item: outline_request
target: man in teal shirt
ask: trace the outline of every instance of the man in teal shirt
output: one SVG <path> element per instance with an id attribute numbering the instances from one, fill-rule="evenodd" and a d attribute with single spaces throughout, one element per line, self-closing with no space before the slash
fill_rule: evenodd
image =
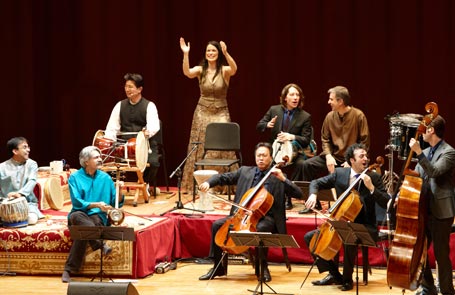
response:
<path id="1" fill-rule="evenodd" d="M 109 174 L 106 173 L 99 169 L 102 163 L 100 150 L 96 147 L 92 146 L 87 146 L 80 152 L 79 157 L 81 168 L 70 176 L 68 181 L 71 200 L 73 206 L 71 211 L 68 216 L 68 225 L 93 226 L 109 226 L 107 212 L 115 207 L 116 199 L 116 191 L 114 183 Z M 104 255 L 110 254 L 113 250 L 99 240 L 74 240 L 62 275 L 62 282 L 69 282 L 71 273 L 78 273 L 85 255 L 87 241 L 93 250 L 101 249 Z M 123 199 L 119 202 L 119 206 L 123 206 Z"/>

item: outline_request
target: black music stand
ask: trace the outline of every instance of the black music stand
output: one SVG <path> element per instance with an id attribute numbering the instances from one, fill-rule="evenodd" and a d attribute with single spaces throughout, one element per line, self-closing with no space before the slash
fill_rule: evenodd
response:
<path id="1" fill-rule="evenodd" d="M 278 293 L 274 290 L 265 282 L 263 280 L 264 271 L 262 258 L 263 249 L 267 247 L 294 248 L 300 248 L 300 247 L 292 235 L 280 234 L 275 234 L 260 232 L 237 232 L 231 231 L 229 234 L 232 239 L 237 246 L 254 246 L 259 248 L 259 266 L 260 270 L 259 281 L 254 291 L 249 289 L 247 290 L 254 293 L 252 294 L 271 294 L 294 295 L 289 293 Z M 263 284 L 264 284 L 273 292 L 263 292 Z M 258 293 L 258 288 L 260 290 Z"/>
<path id="2" fill-rule="evenodd" d="M 69 227 L 70 235 L 73 240 L 101 240 L 103 246 L 105 240 L 136 241 L 136 239 L 133 228 L 127 227 L 96 226 L 79 226 L 75 225 Z M 103 269 L 103 247 L 99 248 L 101 253 L 100 258 L 100 271 L 90 280 L 93 281 L 96 277 L 100 277 L 100 281 L 103 282 L 103 275 L 106 275 Z M 113 281 L 110 277 L 109 281 Z"/>
<path id="3" fill-rule="evenodd" d="M 327 220 L 333 226 L 335 230 L 339 235 L 345 245 L 352 245 L 357 246 L 356 267 L 356 294 L 358 294 L 359 279 L 358 272 L 358 251 L 360 246 L 372 247 L 376 247 L 376 243 L 373 239 L 367 228 L 362 224 L 343 221 L 337 221 Z"/>

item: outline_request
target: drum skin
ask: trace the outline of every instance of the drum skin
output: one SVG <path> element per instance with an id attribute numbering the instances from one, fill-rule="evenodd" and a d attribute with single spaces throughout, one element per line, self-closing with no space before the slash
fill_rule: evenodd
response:
<path id="1" fill-rule="evenodd" d="M 4 227 L 15 227 L 13 228 L 22 227 L 26 227 L 28 224 L 28 205 L 27 201 L 25 197 L 22 197 L 11 200 L 2 202 L 0 205 L 0 216 L 2 220 Z"/>
<path id="2" fill-rule="evenodd" d="M 147 166 L 149 149 L 148 141 L 143 131 L 140 131 L 135 138 L 130 138 L 124 143 L 104 137 L 104 130 L 98 130 L 95 135 L 93 140 L 92 145 L 100 149 L 103 163 L 121 163 L 131 167 L 136 167 L 143 172 Z"/>
<path id="3" fill-rule="evenodd" d="M 63 192 L 60 181 L 60 178 L 55 177 L 51 177 L 45 182 L 44 187 L 44 193 L 46 200 L 51 208 L 55 210 L 60 210 L 63 208 L 64 204 L 64 199 Z"/>

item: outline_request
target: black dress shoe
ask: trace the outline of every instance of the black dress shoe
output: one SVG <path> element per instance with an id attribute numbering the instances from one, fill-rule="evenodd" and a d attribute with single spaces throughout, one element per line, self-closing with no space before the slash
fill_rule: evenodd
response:
<path id="1" fill-rule="evenodd" d="M 289 202 L 287 203 L 286 204 L 285 209 L 287 210 L 291 210 L 293 208 L 293 204 Z"/>
<path id="2" fill-rule="evenodd" d="M 327 276 L 320 280 L 314 281 L 312 281 L 312 284 L 317 286 L 330 285 L 340 285 L 342 284 L 342 280 L 334 277 L 333 275 L 329 274 Z"/>
<path id="3" fill-rule="evenodd" d="M 353 282 L 344 282 L 342 286 L 340 288 L 341 291 L 348 291 L 353 289 Z"/>
<path id="4" fill-rule="evenodd" d="M 430 288 L 422 286 L 421 285 L 421 290 L 418 291 L 414 294 L 419 295 L 438 295 L 438 292 L 435 286 L 430 287 Z"/>
<path id="5" fill-rule="evenodd" d="M 199 280 L 210 280 L 218 276 L 223 276 L 227 275 L 227 270 L 221 267 L 219 267 L 219 268 L 215 270 L 215 268 L 211 268 L 208 272 L 208 273 L 199 277 Z"/>
<path id="6" fill-rule="evenodd" d="M 265 282 L 270 282 L 272 280 L 271 275 L 267 266 L 265 269 L 264 267 L 263 273 L 263 277 L 262 281 Z M 257 275 L 258 279 L 259 281 L 259 275 Z"/>

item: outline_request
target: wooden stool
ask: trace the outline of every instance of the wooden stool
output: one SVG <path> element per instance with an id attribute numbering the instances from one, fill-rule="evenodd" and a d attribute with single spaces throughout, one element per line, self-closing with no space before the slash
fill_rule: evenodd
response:
<path id="1" fill-rule="evenodd" d="M 148 203 L 150 196 L 148 190 L 148 184 L 144 182 L 143 176 L 143 172 L 139 168 L 135 167 L 127 166 L 102 166 L 101 170 L 106 172 L 111 171 L 117 171 L 118 168 L 122 173 L 131 172 L 136 172 L 137 176 L 137 182 L 125 182 L 121 187 L 127 189 L 127 190 L 131 189 L 135 189 L 135 192 L 133 202 L 133 206 L 136 207 L 138 199 L 140 195 L 143 197 L 145 203 Z"/>

